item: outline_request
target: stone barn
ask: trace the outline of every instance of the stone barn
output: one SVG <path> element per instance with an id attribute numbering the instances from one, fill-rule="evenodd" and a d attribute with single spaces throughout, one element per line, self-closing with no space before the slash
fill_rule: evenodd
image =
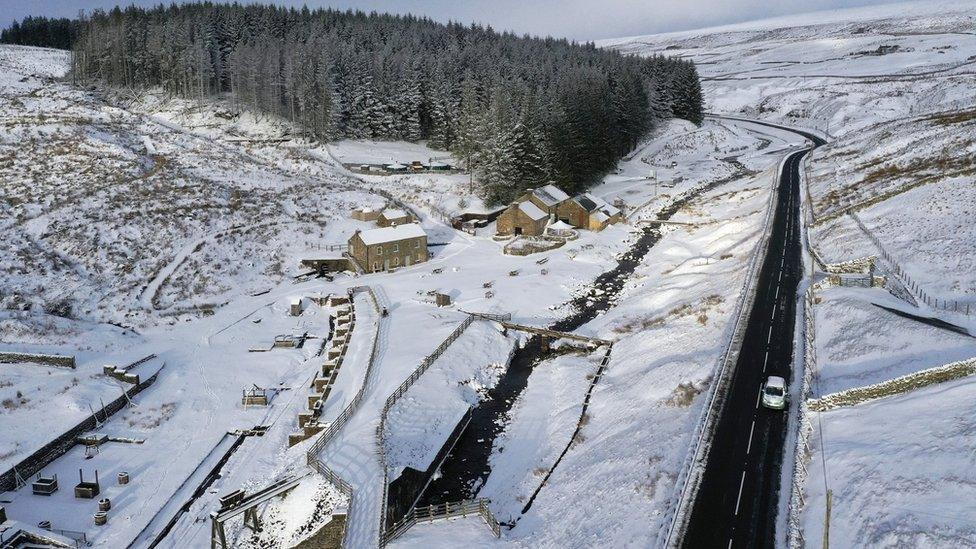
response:
<path id="1" fill-rule="evenodd" d="M 429 257 L 427 246 L 427 234 L 418 223 L 407 224 L 361 231 L 357 231 L 349 240 L 349 255 L 358 265 L 363 272 L 370 273 L 384 271 L 427 261 Z"/>
<path id="2" fill-rule="evenodd" d="M 388 227 L 412 223 L 414 220 L 412 216 L 404 210 L 388 208 L 383 211 L 379 216 L 376 222 L 379 227 Z"/>
<path id="3" fill-rule="evenodd" d="M 538 236 L 542 235 L 549 220 L 549 215 L 530 201 L 512 203 L 497 219 L 497 233 L 503 235 L 517 235 Z"/>

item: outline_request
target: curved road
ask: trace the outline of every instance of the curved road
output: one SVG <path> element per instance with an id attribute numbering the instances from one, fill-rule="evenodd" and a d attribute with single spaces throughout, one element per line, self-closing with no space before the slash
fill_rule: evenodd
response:
<path id="1" fill-rule="evenodd" d="M 781 475 L 781 467 L 789 412 L 764 409 L 759 400 L 761 387 L 767 376 L 776 375 L 791 379 L 797 285 L 802 277 L 801 261 L 799 172 L 802 158 L 811 150 L 825 142 L 815 135 L 782 126 L 743 119 L 735 119 L 799 133 L 811 141 L 812 147 L 789 154 L 783 165 L 778 190 L 779 196 L 771 227 L 769 246 L 759 276 L 756 299 L 751 312 L 743 344 L 712 441 L 705 471 L 698 489 L 687 530 L 682 537 L 682 546 L 690 548 L 774 547 L 775 533 Z"/>

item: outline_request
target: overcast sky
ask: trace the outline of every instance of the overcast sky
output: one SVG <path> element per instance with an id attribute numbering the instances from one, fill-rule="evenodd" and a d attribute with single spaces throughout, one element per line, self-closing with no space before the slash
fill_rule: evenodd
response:
<path id="1" fill-rule="evenodd" d="M 508 30 L 535 35 L 565 37 L 580 41 L 682 30 L 788 14 L 843 7 L 850 7 L 888 3 L 893 0 L 341 0 L 264 0 L 282 5 L 318 7 L 350 8 L 374 11 L 417 14 L 441 21 L 477 22 L 490 25 L 497 30 Z M 27 15 L 74 16 L 81 10 L 107 9 L 119 4 L 119 0 L 0 0 L 0 23 L 4 26 Z M 158 4 L 162 0 L 129 0 L 121 3 L 147 6 Z"/>

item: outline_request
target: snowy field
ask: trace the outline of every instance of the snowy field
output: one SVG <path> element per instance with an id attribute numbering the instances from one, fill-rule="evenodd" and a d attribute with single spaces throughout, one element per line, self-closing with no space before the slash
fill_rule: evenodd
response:
<path id="1" fill-rule="evenodd" d="M 976 534 L 976 508 L 966 503 L 976 499 L 976 457 L 973 452 L 976 442 L 976 380 L 965 378 L 910 393 L 824 413 L 814 422 L 813 451 L 806 491 L 809 500 L 803 520 L 809 546 L 820 543 L 825 505 L 825 483 L 820 455 L 826 458 L 827 487 L 833 492 L 830 544 L 842 547 L 972 547 Z"/>

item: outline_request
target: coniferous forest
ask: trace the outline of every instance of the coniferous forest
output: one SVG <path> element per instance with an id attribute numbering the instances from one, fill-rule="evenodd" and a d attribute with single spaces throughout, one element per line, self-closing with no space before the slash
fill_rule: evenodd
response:
<path id="1" fill-rule="evenodd" d="M 240 107 L 287 118 L 311 138 L 326 140 L 342 139 L 427 140 L 432 147 L 447 149 L 473 169 L 480 191 L 489 203 L 505 202 L 526 188 L 553 181 L 571 193 L 591 186 L 663 119 L 677 117 L 700 123 L 702 116 L 702 98 L 696 67 L 690 62 L 664 57 L 639 58 L 559 39 L 541 39 L 496 32 L 489 27 L 437 23 L 423 18 L 347 11 L 295 9 L 263 5 L 197 3 L 148 9 L 133 7 L 95 12 L 79 21 L 80 31 L 73 43 L 73 77 L 128 88 L 158 87 L 187 98 L 225 97 Z"/>

